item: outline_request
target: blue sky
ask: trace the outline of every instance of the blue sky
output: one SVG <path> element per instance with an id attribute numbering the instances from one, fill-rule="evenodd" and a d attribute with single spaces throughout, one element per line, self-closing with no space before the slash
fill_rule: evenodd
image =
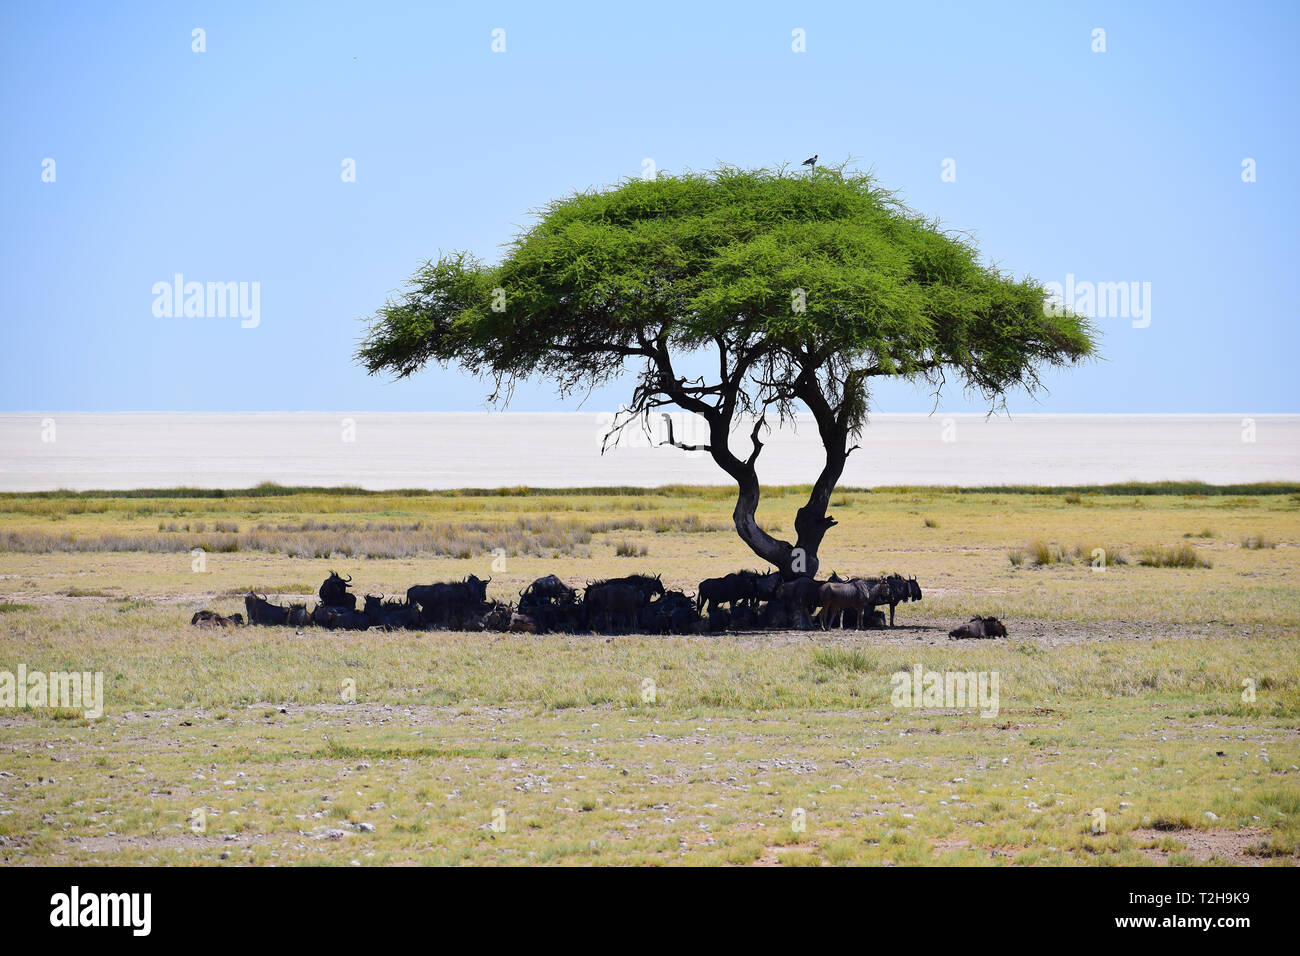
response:
<path id="1" fill-rule="evenodd" d="M 640 174 L 645 157 L 669 171 L 853 157 L 920 210 L 976 235 L 985 255 L 1007 270 L 1044 281 L 1150 283 L 1149 326 L 1135 329 L 1129 317 L 1099 318 L 1105 360 L 1049 379 L 1052 393 L 1037 402 L 1014 395 L 1009 408 L 1026 412 L 1298 412 L 1296 293 L 1300 61 L 1294 54 L 1300 6 L 1293 3 L 935 4 L 667 3 L 621 4 L 6 4 L 0 14 L 4 346 L 0 356 L 0 408 L 7 410 L 459 410 L 480 408 L 485 387 L 455 371 L 432 370 L 401 384 L 368 377 L 350 361 L 364 319 L 425 258 L 464 248 L 490 259 L 548 198 Z M 260 283 L 259 325 L 243 329 L 238 318 L 156 317 L 153 286 L 180 273 L 187 281 Z M 879 411 L 929 411 L 927 392 L 896 382 L 876 390 Z M 565 409 L 542 383 L 516 392 L 513 410 Z M 624 392 L 614 387 L 589 398 L 588 410 L 615 408 Z M 941 402 L 944 411 L 982 410 L 956 393 Z M 1242 182 L 1243 159 L 1256 160 L 1256 182 Z M 505 53 L 491 51 L 493 29 L 505 29 Z M 793 30 L 806 31 L 806 53 L 792 52 Z M 192 51 L 194 28 L 205 30 L 206 53 Z M 342 162 L 356 161 L 356 182 L 342 182 Z M 944 159 L 955 160 L 956 182 L 942 181 Z M 55 182 L 42 182 L 44 159 L 55 160 Z M 1105 53 L 1093 52 L 1095 28 L 1105 29 Z"/>

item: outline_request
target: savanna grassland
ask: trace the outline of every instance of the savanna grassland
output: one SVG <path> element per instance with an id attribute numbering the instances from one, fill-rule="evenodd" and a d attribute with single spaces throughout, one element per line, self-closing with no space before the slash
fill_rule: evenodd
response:
<path id="1" fill-rule="evenodd" d="M 900 606 L 895 631 L 787 632 L 678 637 L 319 631 L 313 628 L 193 629 L 194 610 L 240 611 L 246 590 L 308 602 L 331 567 L 353 576 L 356 591 L 402 595 L 411 584 L 492 574 L 488 597 L 511 601 L 531 579 L 552 572 L 576 586 L 599 577 L 650 570 L 691 593 L 701 578 L 756 565 L 730 527 L 731 494 L 720 488 L 551 492 L 371 493 L 263 488 L 250 492 L 0 495 L 0 671 L 102 671 L 105 715 L 96 721 L 57 706 L 0 710 L 0 859 L 9 864 L 112 863 L 1145 864 L 1295 864 L 1300 855 L 1300 495 L 1285 486 L 1222 490 L 1193 487 L 1055 491 L 851 490 L 837 494 L 821 572 L 917 575 L 924 601 Z M 896 708 L 890 676 L 920 666 L 927 671 L 998 672 L 1000 704 L 992 717 L 972 707 Z M 1011 633 L 1004 641 L 948 642 L 947 631 L 975 613 L 1000 615 Z M 802 489 L 767 489 L 759 519 L 789 534 Z"/>

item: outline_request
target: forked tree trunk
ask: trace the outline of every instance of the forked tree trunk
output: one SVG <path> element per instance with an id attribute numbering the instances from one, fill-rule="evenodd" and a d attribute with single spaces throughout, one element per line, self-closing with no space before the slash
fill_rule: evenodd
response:
<path id="1" fill-rule="evenodd" d="M 738 535 L 757 556 L 775 567 L 787 580 L 802 576 L 815 577 L 819 568 L 819 550 L 826 532 L 837 523 L 827 512 L 832 493 L 842 474 L 848 456 L 844 434 L 822 433 L 826 460 L 805 505 L 798 510 L 795 521 L 796 542 L 792 543 L 774 537 L 757 524 L 756 513 L 760 498 L 760 485 L 754 465 L 735 457 L 720 436 L 711 436 L 711 450 L 715 461 L 737 481 L 738 493 L 733 519 Z"/>

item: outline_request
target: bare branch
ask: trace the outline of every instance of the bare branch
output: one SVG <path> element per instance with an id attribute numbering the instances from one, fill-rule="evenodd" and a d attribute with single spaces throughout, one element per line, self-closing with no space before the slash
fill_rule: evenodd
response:
<path id="1" fill-rule="evenodd" d="M 690 445 L 683 443 L 676 442 L 674 439 L 673 428 L 671 417 L 665 413 L 660 413 L 666 425 L 667 433 L 667 439 L 659 444 L 662 445 L 669 445 L 687 451 L 712 451 L 711 445 Z"/>

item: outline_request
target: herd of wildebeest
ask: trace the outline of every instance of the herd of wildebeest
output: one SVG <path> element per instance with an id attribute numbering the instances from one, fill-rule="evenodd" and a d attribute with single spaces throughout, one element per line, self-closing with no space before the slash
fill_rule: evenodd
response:
<path id="1" fill-rule="evenodd" d="M 689 634 L 727 631 L 845 628 L 894 627 L 897 605 L 923 599 L 918 580 L 897 574 L 843 579 L 834 573 L 826 582 L 803 576 L 788 581 L 778 572 L 741 571 L 701 581 L 695 595 L 665 588 L 659 575 L 638 574 L 587 583 L 581 593 L 552 574 L 537 579 L 521 592 L 517 604 L 487 599 L 487 581 L 471 575 L 461 581 L 412 586 L 403 600 L 368 594 L 361 599 L 350 590 L 351 580 L 332 571 L 319 590 L 319 602 L 310 611 L 305 603 L 278 605 L 251 591 L 244 599 L 247 614 L 222 615 L 208 609 L 195 613 L 190 623 L 203 627 L 254 625 L 313 626 L 342 630 L 395 629 L 436 629 L 527 632 Z M 948 633 L 952 639 L 1006 637 L 1006 628 L 996 617 L 976 617 Z"/>

